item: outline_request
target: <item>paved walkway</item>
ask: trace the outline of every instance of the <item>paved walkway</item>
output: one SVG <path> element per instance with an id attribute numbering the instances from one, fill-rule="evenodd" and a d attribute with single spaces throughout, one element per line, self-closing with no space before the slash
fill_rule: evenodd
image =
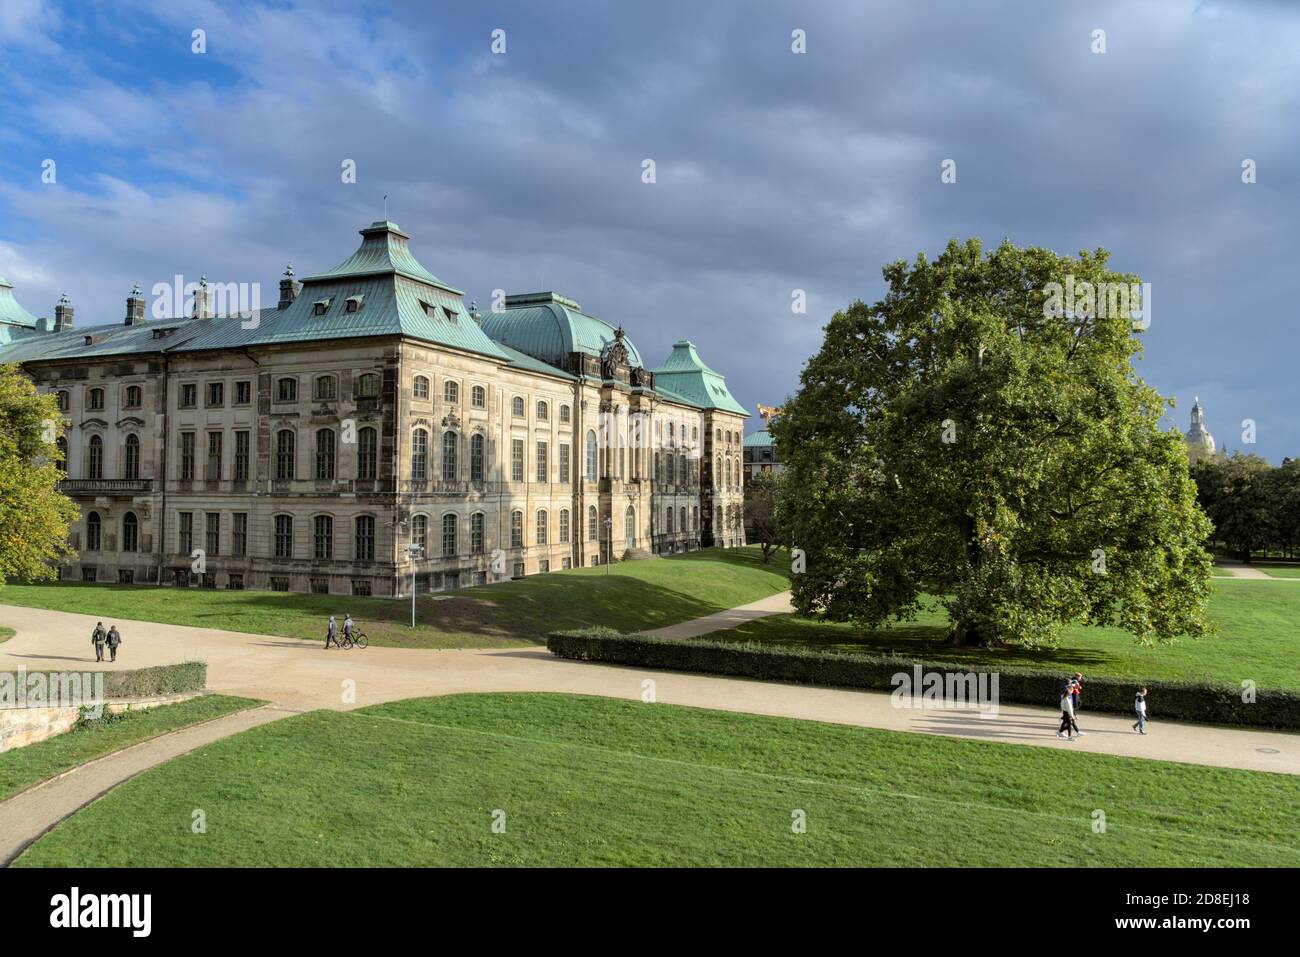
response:
<path id="1" fill-rule="evenodd" d="M 404 698 L 470 692 L 559 692 L 641 700 L 645 680 L 653 680 L 657 702 L 911 732 L 1300 775 L 1300 734 L 1160 723 L 1158 700 L 1153 702 L 1148 736 L 1133 734 L 1129 717 L 1082 713 L 1080 723 L 1088 733 L 1073 743 L 1055 738 L 1058 716 L 1055 709 L 1003 704 L 996 716 L 982 716 L 970 711 L 897 709 L 887 693 L 815 687 L 659 671 L 557 659 L 543 648 L 492 650 L 436 650 L 381 648 L 323 651 L 323 643 L 146 622 L 119 622 L 125 637 L 117 666 L 125 669 L 199 659 L 208 662 L 208 687 L 215 691 L 271 701 L 271 707 L 214 720 L 105 757 L 0 804 L 0 860 L 5 860 L 71 813 L 135 773 L 220 738 L 291 713 L 320 708 L 346 710 Z M 86 639 L 97 618 L 93 616 L 0 605 L 0 618 L 18 633 L 0 646 L 0 671 L 19 667 L 66 670 L 96 668 Z M 783 611 L 781 595 L 721 615 L 721 619 L 742 621 Z M 684 635 L 716 630 L 720 615 L 664 630 Z"/>
<path id="2" fill-rule="evenodd" d="M 789 590 L 748 604 L 700 618 L 644 632 L 649 635 L 677 639 L 696 637 L 720 630 L 731 629 L 754 620 L 778 614 L 788 614 L 794 611 Z"/>

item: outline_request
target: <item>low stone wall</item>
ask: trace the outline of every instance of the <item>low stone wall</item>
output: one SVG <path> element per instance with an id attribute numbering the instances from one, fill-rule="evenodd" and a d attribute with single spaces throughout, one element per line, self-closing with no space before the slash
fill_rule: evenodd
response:
<path id="1" fill-rule="evenodd" d="M 12 708 L 0 709 L 0 753 L 44 740 L 69 731 L 76 725 L 79 713 L 78 707 L 45 707 L 41 708 Z M 142 710 L 183 701 L 198 697 L 201 691 L 177 694 L 128 699 L 111 699 L 104 702 L 106 713 L 117 714 L 134 710 Z"/>

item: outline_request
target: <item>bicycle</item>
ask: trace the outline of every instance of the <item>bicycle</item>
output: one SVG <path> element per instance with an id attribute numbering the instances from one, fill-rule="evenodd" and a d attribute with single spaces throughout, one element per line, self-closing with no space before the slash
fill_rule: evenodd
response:
<path id="1" fill-rule="evenodd" d="M 364 632 L 357 631 L 353 636 L 343 636 L 340 642 L 340 647 L 346 650 L 355 646 L 363 650 L 368 647 L 368 639 Z"/>

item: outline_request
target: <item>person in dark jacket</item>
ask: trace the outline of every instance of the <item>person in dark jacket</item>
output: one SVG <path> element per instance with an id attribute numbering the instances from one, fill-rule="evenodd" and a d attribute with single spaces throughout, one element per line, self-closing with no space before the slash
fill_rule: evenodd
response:
<path id="1" fill-rule="evenodd" d="M 95 649 L 97 662 L 102 662 L 107 634 L 103 626 L 102 621 L 97 623 L 92 633 L 92 643 Z"/>
<path id="2" fill-rule="evenodd" d="M 118 647 L 122 641 L 120 633 L 115 625 L 110 627 L 107 636 L 107 642 L 110 653 L 110 661 L 115 662 Z"/>
<path id="3" fill-rule="evenodd" d="M 1080 729 L 1077 723 L 1077 716 L 1080 704 L 1081 688 L 1081 684 L 1082 674 L 1076 672 L 1071 679 L 1072 719 L 1073 729 L 1077 737 L 1085 734 Z"/>
<path id="4" fill-rule="evenodd" d="M 335 616 L 331 615 L 328 620 L 327 627 L 327 634 L 325 646 L 326 651 L 331 646 L 331 642 L 337 647 L 341 647 L 338 637 L 338 630 Z"/>

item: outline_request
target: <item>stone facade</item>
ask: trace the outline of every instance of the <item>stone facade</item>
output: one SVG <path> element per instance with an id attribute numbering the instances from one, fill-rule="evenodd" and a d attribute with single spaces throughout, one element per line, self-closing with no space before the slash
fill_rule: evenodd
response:
<path id="1" fill-rule="evenodd" d="M 71 304 L 63 331 L 12 329 L 0 338 L 0 361 L 18 361 L 42 390 L 58 392 L 67 419 L 64 491 L 82 507 L 72 543 L 80 558 L 61 569 L 64 579 L 381 596 L 409 595 L 413 574 L 420 593 L 654 554 L 743 544 L 742 433 L 745 414 L 687 343 L 679 343 L 662 371 L 646 369 L 626 336 L 554 294 L 533 294 L 488 319 L 412 260 L 397 226 L 377 222 L 354 257 L 322 276 L 282 281 L 279 306 L 249 319 L 214 317 L 199 291 L 191 318 L 145 321 L 137 292 L 121 325 L 70 331 Z M 528 346 L 555 323 L 564 333 L 563 349 L 517 349 L 484 333 L 494 328 Z"/>

